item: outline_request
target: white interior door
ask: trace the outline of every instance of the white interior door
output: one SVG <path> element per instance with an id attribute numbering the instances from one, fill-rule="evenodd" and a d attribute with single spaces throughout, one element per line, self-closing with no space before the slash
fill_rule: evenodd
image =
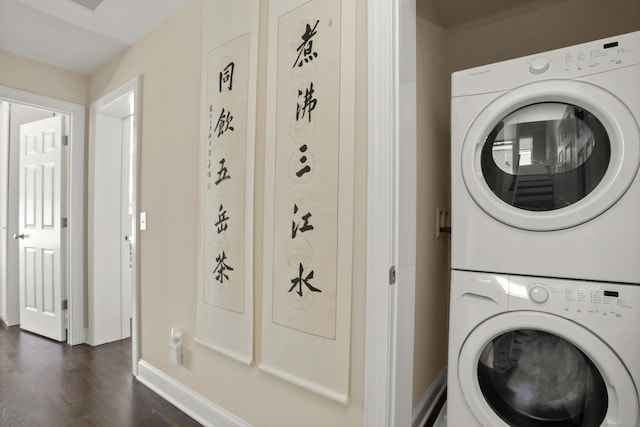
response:
<path id="1" fill-rule="evenodd" d="M 25 124 L 20 127 L 20 189 L 19 212 L 19 233 L 13 236 L 19 240 L 20 319 L 21 328 L 59 341 L 66 341 L 65 315 L 63 304 L 65 293 L 63 282 L 65 256 L 62 220 L 64 193 L 63 176 L 64 166 L 63 149 L 62 145 L 64 130 L 63 116 L 56 116 L 47 119 Z"/>
<path id="2" fill-rule="evenodd" d="M 132 192 L 130 187 L 131 145 L 133 116 L 121 116 L 112 104 L 104 113 L 96 113 L 93 122 L 94 138 L 90 149 L 91 157 L 91 175 L 89 261 L 91 307 L 90 320 L 91 333 L 90 344 L 97 345 L 127 338 L 131 335 L 133 253 L 135 242 L 135 236 L 133 224 Z"/>

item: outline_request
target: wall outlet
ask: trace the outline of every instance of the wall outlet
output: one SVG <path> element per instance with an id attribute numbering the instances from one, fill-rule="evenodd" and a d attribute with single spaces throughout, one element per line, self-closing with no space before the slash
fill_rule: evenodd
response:
<path id="1" fill-rule="evenodd" d="M 183 362 L 182 347 L 182 330 L 179 328 L 171 328 L 170 338 L 171 338 L 169 345 L 169 359 L 170 363 L 176 366 L 180 366 Z"/>
<path id="2" fill-rule="evenodd" d="M 182 345 L 177 345 L 173 343 L 169 343 L 169 362 L 175 366 L 179 366 L 182 365 L 183 361 L 182 352 Z"/>

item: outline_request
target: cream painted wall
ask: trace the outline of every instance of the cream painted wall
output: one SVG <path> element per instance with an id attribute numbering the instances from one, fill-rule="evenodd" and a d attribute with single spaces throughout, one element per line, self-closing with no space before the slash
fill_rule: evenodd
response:
<path id="1" fill-rule="evenodd" d="M 417 191 L 417 222 L 416 273 L 414 351 L 413 408 L 416 406 L 441 369 L 446 366 L 447 344 L 449 284 L 449 239 L 446 235 L 435 239 L 436 207 L 449 210 L 449 177 L 450 173 L 449 136 L 449 76 L 446 58 L 447 35 L 434 8 L 421 7 L 418 11 L 417 28 Z"/>
<path id="2" fill-rule="evenodd" d="M 640 0 L 617 0 L 613 2 L 598 0 L 567 0 L 563 2 L 526 13 L 512 16 L 488 17 L 477 23 L 449 30 L 448 52 L 449 70 L 454 71 L 544 51 L 634 31 L 640 30 Z"/>
<path id="3" fill-rule="evenodd" d="M 90 78 L 90 94 L 92 102 L 137 76 L 142 74 L 141 141 L 139 156 L 140 199 L 139 210 L 148 212 L 148 230 L 141 233 L 139 242 L 141 358 L 164 371 L 168 361 L 168 345 L 170 328 L 175 325 L 184 328 L 187 341 L 185 355 L 186 367 L 192 363 L 189 335 L 194 328 L 196 273 L 197 168 L 198 162 L 200 55 L 200 23 L 201 1 L 194 1 L 184 10 L 141 40 Z"/>
<path id="4" fill-rule="evenodd" d="M 88 86 L 89 82 L 89 77 L 2 51 L 0 51 L 0 85 L 28 92 L 78 104 L 86 105 L 89 98 Z"/>
<path id="5" fill-rule="evenodd" d="M 366 0 L 358 0 L 358 82 L 355 88 L 357 100 L 356 163 L 355 245 L 354 250 L 351 366 L 351 405 L 343 406 L 205 348 L 193 341 L 195 331 L 197 287 L 198 214 L 199 144 L 202 0 L 194 0 L 183 10 L 90 78 L 90 100 L 95 100 L 137 75 L 143 75 L 140 165 L 140 209 L 148 214 L 148 230 L 140 233 L 141 358 L 228 411 L 256 426 L 357 426 L 363 424 L 364 378 L 364 301 L 366 246 L 366 15 Z M 255 335 L 256 359 L 260 361 L 260 335 L 261 327 L 263 222 L 260 214 L 264 208 L 264 162 L 267 25 L 267 1 L 261 1 L 260 49 L 258 80 L 254 224 Z M 169 364 L 168 355 L 169 330 L 176 325 L 184 330 L 184 366 L 176 367 Z"/>

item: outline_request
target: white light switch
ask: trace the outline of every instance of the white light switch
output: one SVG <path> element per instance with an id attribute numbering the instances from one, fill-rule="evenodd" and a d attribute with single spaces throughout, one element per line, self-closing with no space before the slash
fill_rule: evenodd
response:
<path id="1" fill-rule="evenodd" d="M 146 212 L 141 212 L 140 215 L 140 230 L 146 230 L 147 228 L 147 219 Z"/>

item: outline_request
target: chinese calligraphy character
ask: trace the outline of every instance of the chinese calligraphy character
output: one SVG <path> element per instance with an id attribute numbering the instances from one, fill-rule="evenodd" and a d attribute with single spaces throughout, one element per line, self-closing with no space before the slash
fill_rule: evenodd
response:
<path id="1" fill-rule="evenodd" d="M 296 172 L 296 177 L 300 178 L 307 173 L 311 172 L 311 168 L 309 165 L 305 165 L 308 159 L 306 155 L 304 155 L 308 148 L 306 144 L 303 144 L 299 149 L 300 152 L 303 153 L 299 160 L 302 165 L 304 165 L 301 169 Z"/>
<path id="2" fill-rule="evenodd" d="M 311 113 L 316 107 L 317 103 L 317 99 L 313 97 L 315 91 L 313 87 L 313 82 L 311 82 L 309 88 L 306 88 L 304 92 L 302 90 L 298 90 L 298 98 L 304 95 L 302 104 L 298 103 L 297 105 L 296 120 L 303 119 L 306 112 L 308 117 L 308 121 L 311 122 Z"/>
<path id="3" fill-rule="evenodd" d="M 229 219 L 228 215 L 227 217 L 227 212 L 224 208 L 222 204 L 221 204 L 219 209 L 218 216 L 218 221 L 214 224 L 217 228 L 217 233 L 219 234 L 227 230 L 228 226 L 227 222 Z"/>
<path id="4" fill-rule="evenodd" d="M 316 29 L 319 22 L 318 19 L 312 29 L 309 24 L 306 24 L 306 29 L 304 33 L 301 37 L 302 38 L 302 42 L 297 48 L 298 55 L 292 67 L 295 68 L 296 66 L 301 67 L 318 56 L 318 53 L 313 50 L 313 41 L 312 39 L 317 33 Z"/>
<path id="5" fill-rule="evenodd" d="M 221 283 L 223 283 L 225 279 L 229 281 L 229 276 L 224 272 L 228 270 L 231 271 L 235 270 L 224 262 L 228 258 L 223 250 L 222 254 L 218 255 L 216 259 L 217 264 L 213 272 L 216 276 L 216 280 Z"/>
<path id="6" fill-rule="evenodd" d="M 294 239 L 299 231 L 301 233 L 314 229 L 313 225 L 309 224 L 309 219 L 313 215 L 309 212 L 301 217 L 303 221 L 302 226 L 294 221 L 292 221 L 292 239 Z M 295 215 L 298 211 L 298 207 L 295 203 L 293 212 Z"/>
<path id="7" fill-rule="evenodd" d="M 223 92 L 223 89 L 230 91 L 232 90 L 233 76 L 234 69 L 235 65 L 234 62 L 230 62 L 219 74 L 219 92 Z"/>
<path id="8" fill-rule="evenodd" d="M 210 105 L 209 108 L 209 129 L 208 136 L 209 144 L 211 144 L 212 134 L 213 136 L 213 105 Z"/>
<path id="9" fill-rule="evenodd" d="M 230 125 L 232 120 L 233 120 L 233 116 L 231 115 L 230 111 L 226 111 L 226 114 L 224 108 L 223 108 L 218 119 L 218 121 L 214 130 L 218 132 L 217 134 L 218 138 L 223 135 L 227 131 L 234 131 L 234 127 Z"/>
<path id="10" fill-rule="evenodd" d="M 297 277 L 291 280 L 292 285 L 288 292 L 290 292 L 297 287 L 296 293 L 300 296 L 303 296 L 302 285 L 304 284 L 310 291 L 315 292 L 322 292 L 321 290 L 316 288 L 310 284 L 310 280 L 314 278 L 314 272 L 313 270 L 303 278 L 304 268 L 302 264 L 303 263 L 299 263 L 299 273 Z"/>
<path id="11" fill-rule="evenodd" d="M 213 106 L 212 103 L 209 107 L 209 130 L 207 138 L 208 138 L 208 146 L 211 147 L 212 145 L 212 133 L 213 111 Z M 209 148 L 208 154 L 207 175 L 207 179 L 212 178 L 211 169 L 211 158 L 212 152 Z M 207 189 L 211 189 L 211 183 L 207 181 Z"/>
<path id="12" fill-rule="evenodd" d="M 220 169 L 217 173 L 219 178 L 215 181 L 215 185 L 219 185 L 222 181 L 232 178 L 228 174 L 228 170 L 225 166 L 226 159 L 222 158 L 219 163 L 221 165 Z"/>

